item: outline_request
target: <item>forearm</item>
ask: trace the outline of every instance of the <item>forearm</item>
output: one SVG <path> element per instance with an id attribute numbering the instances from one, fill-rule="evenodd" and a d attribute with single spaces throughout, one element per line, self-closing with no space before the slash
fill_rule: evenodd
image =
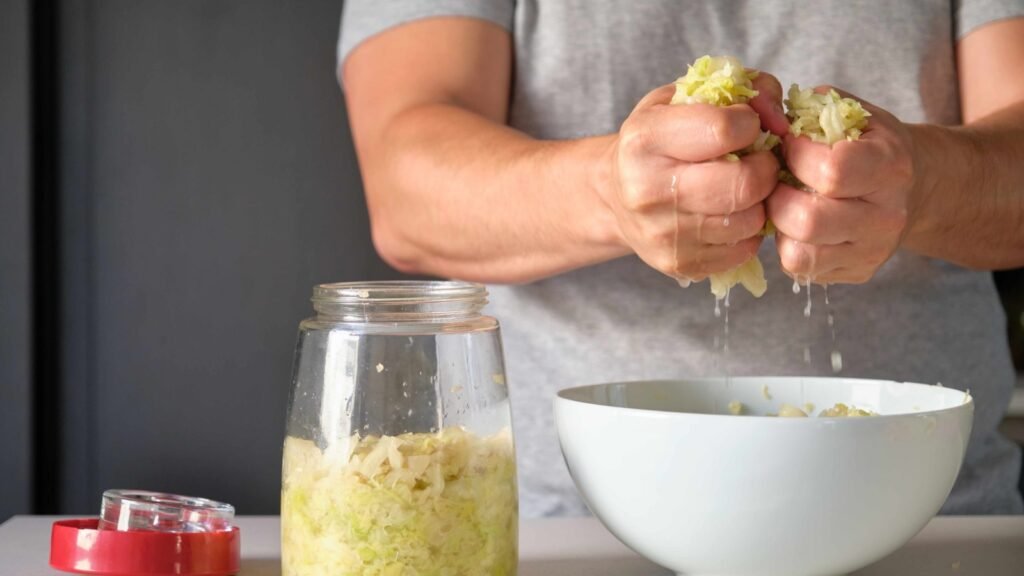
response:
<path id="1" fill-rule="evenodd" d="M 609 136 L 569 141 L 540 141 L 453 105 L 422 105 L 397 115 L 380 134 L 379 141 L 360 145 L 360 158 L 365 182 L 375 244 L 384 258 L 400 270 L 483 282 L 510 283 L 530 281 L 628 254 L 619 238 L 614 216 L 602 202 L 597 188 L 605 177 Z"/>
<path id="2" fill-rule="evenodd" d="M 915 151 L 915 173 L 918 181 L 910 211 L 911 226 L 902 245 L 913 252 L 977 269 L 1000 269 L 1024 266 L 1024 102 L 962 127 L 911 126 Z"/>

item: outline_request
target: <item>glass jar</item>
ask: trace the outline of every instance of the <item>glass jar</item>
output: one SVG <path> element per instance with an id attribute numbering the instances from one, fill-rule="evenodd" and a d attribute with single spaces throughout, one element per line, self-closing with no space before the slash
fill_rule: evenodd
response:
<path id="1" fill-rule="evenodd" d="M 281 514 L 283 576 L 342 575 L 406 576 L 441 574 L 454 576 L 515 575 L 517 562 L 518 504 L 510 408 L 498 321 L 480 313 L 486 302 L 486 289 L 480 285 L 457 282 L 402 282 L 333 283 L 315 287 L 312 301 L 317 315 L 300 323 L 284 446 Z"/>

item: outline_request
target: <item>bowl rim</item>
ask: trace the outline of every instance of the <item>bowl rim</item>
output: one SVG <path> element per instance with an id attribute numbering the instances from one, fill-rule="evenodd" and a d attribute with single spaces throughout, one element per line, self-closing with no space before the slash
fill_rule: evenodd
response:
<path id="1" fill-rule="evenodd" d="M 731 420 L 746 421 L 755 420 L 777 422 L 769 425 L 837 425 L 858 425 L 854 423 L 879 423 L 901 418 L 944 415 L 967 410 L 973 415 L 975 403 L 969 389 L 965 391 L 957 388 L 942 386 L 941 387 L 959 392 L 965 395 L 965 401 L 960 404 L 935 410 L 925 410 L 894 414 L 878 414 L 870 417 L 856 418 L 827 417 L 783 418 L 749 414 L 713 414 L 694 412 L 686 412 L 635 407 L 617 406 L 569 397 L 566 394 L 581 390 L 602 388 L 620 385 L 680 383 L 702 383 L 731 381 L 767 381 L 820 380 L 843 380 L 880 385 L 906 385 L 933 388 L 938 385 L 891 380 L 862 378 L 807 376 L 750 376 L 728 377 L 723 376 L 667 379 L 631 380 L 590 384 L 563 388 L 556 393 L 555 405 L 562 403 L 591 406 L 597 409 L 611 410 L 650 417 L 700 419 L 714 419 L 727 418 Z M 792 424 L 780 424 L 784 422 Z"/>

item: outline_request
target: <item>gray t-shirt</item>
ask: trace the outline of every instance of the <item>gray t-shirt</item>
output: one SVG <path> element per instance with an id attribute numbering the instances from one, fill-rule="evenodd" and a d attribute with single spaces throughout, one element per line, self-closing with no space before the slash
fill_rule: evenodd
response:
<path id="1" fill-rule="evenodd" d="M 770 71 L 785 85 L 835 84 L 891 111 L 904 121 L 955 124 L 960 122 L 954 41 L 988 22 L 1024 15 L 1024 0 L 819 1 L 810 4 L 777 0 L 686 1 L 656 0 L 346 0 L 338 60 L 368 37 L 402 23 L 433 16 L 464 16 L 487 20 L 512 32 L 516 54 L 509 124 L 539 139 L 564 139 L 615 132 L 644 93 L 683 74 L 687 63 L 706 53 L 736 55 L 748 66 Z M 814 286 L 812 316 L 805 319 L 806 291 L 794 296 L 791 282 L 779 269 L 773 241 L 761 248 L 770 287 L 759 301 L 742 290 L 731 295 L 728 367 L 716 347 L 724 332 L 706 283 L 684 289 L 632 256 L 522 286 L 491 286 L 491 311 L 502 323 L 513 403 L 523 516 L 586 514 L 561 458 L 550 405 L 557 390 L 570 386 L 607 381 L 730 375 L 831 375 L 831 340 L 822 290 Z M 936 383 L 971 391 L 978 406 L 965 465 L 944 513 L 1022 513 L 1022 500 L 1017 488 L 1021 451 L 996 432 L 1015 381 L 1006 341 L 1006 321 L 989 273 L 970 271 L 945 262 L 899 252 L 866 285 L 829 287 L 844 376 Z"/>

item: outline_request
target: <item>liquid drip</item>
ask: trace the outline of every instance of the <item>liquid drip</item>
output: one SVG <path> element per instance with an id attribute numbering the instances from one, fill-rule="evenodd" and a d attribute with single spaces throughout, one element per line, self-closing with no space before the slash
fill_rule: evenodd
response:
<path id="1" fill-rule="evenodd" d="M 730 218 L 729 216 L 725 216 L 723 220 L 723 226 L 727 227 L 730 226 Z"/>
<path id="2" fill-rule="evenodd" d="M 830 303 L 827 283 L 824 288 L 825 300 L 827 311 L 827 323 L 830 329 L 832 344 L 832 350 L 830 356 L 831 367 L 834 373 L 838 373 L 842 371 L 843 367 L 843 363 L 842 356 L 837 347 L 836 340 L 836 332 L 837 334 L 835 315 Z"/>
<path id="3" fill-rule="evenodd" d="M 792 290 L 794 294 L 799 294 L 800 292 L 800 287 L 799 282 L 797 278 L 794 278 L 793 287 L 792 285 Z"/>
<path id="4" fill-rule="evenodd" d="M 721 317 L 721 313 L 720 300 L 716 298 L 715 300 L 715 304 L 714 313 L 715 317 Z"/>
<path id="5" fill-rule="evenodd" d="M 674 238 L 673 247 L 674 255 L 673 262 L 674 270 L 678 275 L 679 263 L 679 223 L 678 219 L 679 209 L 679 197 L 676 184 L 677 182 L 677 176 L 673 174 L 670 184 L 670 191 L 673 195 L 674 211 L 675 224 L 674 229 Z M 682 285 L 681 280 L 679 285 Z"/>
<path id="6" fill-rule="evenodd" d="M 835 374 L 842 371 L 843 367 L 842 354 L 837 350 L 833 350 L 831 354 L 831 359 L 832 369 Z"/>
<path id="7" fill-rule="evenodd" d="M 729 351 L 730 331 L 729 320 L 730 302 L 731 288 L 727 288 L 724 300 L 725 306 L 725 314 L 723 332 L 723 365 L 726 378 L 726 385 L 729 385 L 731 376 L 730 372 Z"/>
<path id="8" fill-rule="evenodd" d="M 806 283 L 807 296 L 807 300 L 806 305 L 804 310 L 804 314 L 805 318 L 810 318 L 811 314 L 812 306 L 811 291 L 810 280 L 809 276 Z"/>
<path id="9" fill-rule="evenodd" d="M 805 346 L 803 351 L 804 357 L 804 362 L 809 365 L 811 364 L 811 357 L 810 348 L 807 346 Z"/>

